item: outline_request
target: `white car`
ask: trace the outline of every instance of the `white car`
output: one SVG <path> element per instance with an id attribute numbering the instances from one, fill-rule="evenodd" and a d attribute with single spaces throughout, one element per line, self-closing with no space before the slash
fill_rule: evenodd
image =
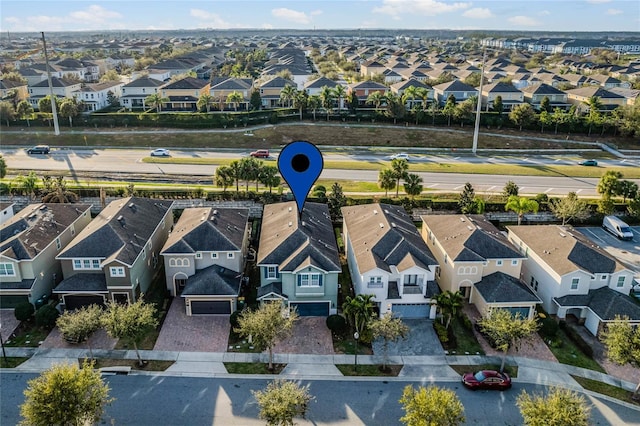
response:
<path id="1" fill-rule="evenodd" d="M 409 154 L 405 153 L 399 153 L 397 154 L 391 155 L 390 158 L 391 160 L 398 159 L 409 161 L 410 159 Z"/>
<path id="2" fill-rule="evenodd" d="M 169 150 L 161 148 L 159 148 L 154 150 L 153 150 L 150 155 L 153 157 L 168 157 L 171 155 L 170 154 Z"/>

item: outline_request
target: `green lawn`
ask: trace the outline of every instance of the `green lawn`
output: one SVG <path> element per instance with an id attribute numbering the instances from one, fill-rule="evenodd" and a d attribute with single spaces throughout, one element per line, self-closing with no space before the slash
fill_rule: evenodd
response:
<path id="1" fill-rule="evenodd" d="M 4 357 L 0 356 L 0 368 L 14 368 L 29 359 L 30 358 L 22 357 L 8 357 L 7 356 L 6 361 Z"/>
<path id="2" fill-rule="evenodd" d="M 584 388 L 588 390 L 612 397 L 631 404 L 640 405 L 640 402 L 632 399 L 633 393 L 624 389 L 594 380 L 572 375 L 573 378 Z"/>
<path id="3" fill-rule="evenodd" d="M 563 342 L 562 346 L 558 348 L 551 346 L 547 344 L 549 348 L 560 363 L 571 365 L 605 373 L 606 373 L 603 367 L 590 357 L 585 354 L 572 342 L 563 330 L 559 329 L 558 334 L 559 339 Z"/>
<path id="4" fill-rule="evenodd" d="M 107 367 L 122 366 L 130 367 L 134 370 L 151 371 L 164 371 L 172 365 L 174 364 L 174 361 L 148 360 L 144 360 L 144 365 L 140 366 L 137 359 L 119 359 L 97 358 L 93 360 L 95 363 L 94 368 L 98 369 Z M 81 365 L 84 359 L 79 359 Z"/>
<path id="5" fill-rule="evenodd" d="M 472 355 L 477 354 L 484 355 L 484 352 L 481 347 L 472 331 L 464 327 L 461 320 L 458 318 L 454 318 L 451 322 L 450 328 L 451 327 L 456 340 L 456 347 L 449 352 L 454 351 L 459 355 L 462 355 L 468 353 Z"/>
<path id="6" fill-rule="evenodd" d="M 341 373 L 345 376 L 383 376 L 396 377 L 399 373 L 403 366 L 404 365 L 387 365 L 387 370 L 382 370 L 382 365 L 368 365 L 370 364 L 363 365 L 359 364 L 357 367 L 353 364 L 337 364 L 336 366 Z"/>
<path id="7" fill-rule="evenodd" d="M 40 342 L 46 338 L 50 331 L 36 326 L 33 320 L 22 323 L 20 327 L 16 331 L 16 336 L 5 341 L 5 346 L 10 347 L 38 347 Z"/>
<path id="8" fill-rule="evenodd" d="M 269 371 L 267 363 L 249 363 L 229 362 L 225 362 L 224 365 L 228 373 L 233 374 L 279 374 L 286 366 L 286 364 L 273 364 L 274 369 Z"/>
<path id="9" fill-rule="evenodd" d="M 449 365 L 452 369 L 462 376 L 465 373 L 472 372 L 476 372 L 482 370 L 492 370 L 499 371 L 500 367 L 500 364 L 482 364 L 478 365 Z M 504 371 L 512 378 L 516 378 L 518 374 L 518 366 L 505 365 Z"/>

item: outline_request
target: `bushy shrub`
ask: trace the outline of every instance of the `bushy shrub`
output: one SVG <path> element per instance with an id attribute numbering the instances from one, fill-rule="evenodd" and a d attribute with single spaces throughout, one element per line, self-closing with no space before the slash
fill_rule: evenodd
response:
<path id="1" fill-rule="evenodd" d="M 24 321 L 28 320 L 34 315 L 35 309 L 32 304 L 28 302 L 24 302 L 16 306 L 14 312 L 15 318 L 20 321 Z"/>
<path id="2" fill-rule="evenodd" d="M 47 304 L 38 309 L 35 316 L 36 325 L 42 327 L 46 328 L 51 329 L 56 325 L 56 321 L 59 315 L 58 311 L 53 305 Z"/>
<path id="3" fill-rule="evenodd" d="M 474 330 L 473 329 L 473 325 L 470 319 L 466 315 L 462 314 L 460 315 L 461 321 L 461 323 L 464 328 L 470 331 Z"/>
<path id="4" fill-rule="evenodd" d="M 439 322 L 435 321 L 433 324 L 434 328 L 441 343 L 447 343 L 449 342 L 448 331 L 445 327 L 444 325 Z"/>
<path id="5" fill-rule="evenodd" d="M 557 322 L 553 319 L 547 316 L 547 317 L 541 319 L 541 327 L 539 333 L 543 336 L 545 340 L 551 340 L 555 338 L 559 329 Z"/>
<path id="6" fill-rule="evenodd" d="M 343 333 L 345 331 L 347 324 L 345 318 L 340 315 L 335 314 L 327 317 L 326 322 L 327 327 L 333 332 L 337 334 Z"/>
<path id="7" fill-rule="evenodd" d="M 242 312 L 241 310 L 235 310 L 230 316 L 230 318 L 229 318 L 232 329 L 237 328 L 239 325 L 239 317 L 241 316 Z"/>

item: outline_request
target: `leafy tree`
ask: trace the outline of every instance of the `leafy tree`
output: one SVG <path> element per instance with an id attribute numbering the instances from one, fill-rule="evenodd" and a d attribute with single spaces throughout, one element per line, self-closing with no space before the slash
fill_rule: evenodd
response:
<path id="1" fill-rule="evenodd" d="M 457 120 L 461 120 L 459 121 L 462 128 L 465 120 L 470 120 L 473 115 L 474 111 L 475 100 L 471 99 L 468 99 L 460 103 L 454 108 L 453 115 Z"/>
<path id="2" fill-rule="evenodd" d="M 373 299 L 376 295 L 368 294 L 369 295 L 359 294 L 354 297 L 347 296 L 342 306 L 343 312 L 353 329 L 361 335 L 359 336 L 364 336 L 364 332 L 368 329 L 368 326 L 374 314 L 375 303 Z"/>
<path id="3" fill-rule="evenodd" d="M 207 110 L 205 111 L 209 114 L 212 104 L 214 103 L 214 99 L 210 94 L 205 92 L 201 94 L 198 100 L 196 105 L 199 111 Z"/>
<path id="4" fill-rule="evenodd" d="M 596 211 L 601 214 L 606 215 L 614 214 L 613 213 L 615 209 L 615 208 L 613 200 L 609 198 L 603 198 L 599 200 L 598 201 L 597 207 Z"/>
<path id="5" fill-rule="evenodd" d="M 231 173 L 230 167 L 226 166 L 220 166 L 216 168 L 214 179 L 214 184 L 219 187 L 223 187 L 223 193 L 225 193 L 227 188 L 234 183 L 234 178 Z"/>
<path id="6" fill-rule="evenodd" d="M 38 110 L 43 113 L 52 113 L 51 100 L 50 94 L 38 100 Z M 55 101 L 56 103 L 56 107 L 59 107 L 60 101 L 58 98 L 54 96 Z"/>
<path id="7" fill-rule="evenodd" d="M 356 92 L 352 91 L 347 94 L 346 101 L 346 103 L 348 106 L 350 112 L 355 114 L 359 105 L 359 99 Z"/>
<path id="8" fill-rule="evenodd" d="M 458 314 L 459 310 L 463 307 L 464 297 L 460 291 L 452 292 L 447 290 L 447 291 L 442 292 L 436 296 L 436 300 L 437 304 L 441 311 L 441 323 L 444 323 L 444 318 L 447 317 L 445 328 L 448 329 L 450 325 L 452 318 Z"/>
<path id="9" fill-rule="evenodd" d="M 56 321 L 60 314 L 54 306 L 49 304 L 45 304 L 38 309 L 35 314 L 35 322 L 37 326 L 50 331 L 52 329 L 55 327 Z"/>
<path id="10" fill-rule="evenodd" d="M 514 196 L 510 196 L 505 206 L 505 211 L 512 211 L 518 214 L 518 225 L 520 225 L 522 219 L 526 213 L 531 212 L 537 213 L 539 208 L 538 204 L 535 200 L 529 199 L 525 197 Z"/>
<path id="11" fill-rule="evenodd" d="M 563 123 L 566 122 L 567 115 L 561 108 L 557 107 L 553 110 L 552 116 L 552 120 L 555 125 L 555 129 L 554 133 L 557 134 L 558 132 L 558 125 Z"/>
<path id="12" fill-rule="evenodd" d="M 319 202 L 324 203 L 328 202 L 327 194 L 327 190 L 325 186 L 323 185 L 316 185 L 314 188 L 313 192 L 313 196 L 319 199 Z"/>
<path id="13" fill-rule="evenodd" d="M 403 104 L 408 104 L 412 109 L 415 105 L 415 99 L 421 96 L 419 94 L 419 89 L 425 89 L 423 88 L 419 88 L 413 85 L 408 87 L 404 91 L 402 95 L 402 100 Z M 416 126 L 417 124 L 417 115 L 416 118 Z"/>
<path id="14" fill-rule="evenodd" d="M 41 373 L 38 377 L 29 381 L 25 393 L 25 401 L 20 407 L 20 412 L 25 424 L 34 425 L 69 425 L 78 426 L 98 423 L 103 415 L 105 406 L 113 401 L 109 396 L 109 387 L 103 382 L 99 372 L 93 368 L 94 364 L 85 362 L 81 369 L 76 365 L 63 363 L 57 364 Z"/>
<path id="15" fill-rule="evenodd" d="M 590 215 L 589 205 L 584 201 L 578 198 L 577 194 L 574 192 L 569 192 L 566 198 L 556 199 L 552 200 L 549 207 L 556 217 L 562 219 L 562 225 L 564 225 L 568 222 L 575 220 L 580 221 L 587 219 Z"/>
<path id="16" fill-rule="evenodd" d="M 591 96 L 585 103 L 586 103 L 589 109 L 585 119 L 589 125 L 588 134 L 589 137 L 591 134 L 592 128 L 594 125 L 598 125 L 602 124 L 603 118 L 601 111 L 603 107 L 602 103 L 599 97 L 595 96 Z"/>
<path id="17" fill-rule="evenodd" d="M 393 159 L 391 163 L 391 171 L 393 172 L 393 176 L 396 181 L 396 198 L 398 197 L 400 181 L 402 179 L 407 179 L 409 165 L 407 160 L 403 159 Z"/>
<path id="18" fill-rule="evenodd" d="M 118 99 L 115 95 L 113 91 L 109 90 L 107 93 L 107 101 L 110 107 L 116 107 L 120 106 L 120 103 Z"/>
<path id="19" fill-rule="evenodd" d="M 7 167 L 5 159 L 0 155 L 0 179 L 2 179 L 6 176 L 7 172 Z"/>
<path id="20" fill-rule="evenodd" d="M 79 106 L 75 98 L 66 98 L 60 103 L 59 115 L 64 118 L 68 118 L 70 127 L 74 126 L 73 125 L 73 118 L 79 114 Z"/>
<path id="21" fill-rule="evenodd" d="M 412 385 L 408 385 L 404 388 L 402 396 L 399 401 L 402 405 L 405 415 L 399 420 L 407 426 L 455 426 L 465 422 L 464 408 L 454 391 L 432 385 L 427 387 L 420 386 L 416 391 Z"/>
<path id="22" fill-rule="evenodd" d="M 100 306 L 94 304 L 83 307 L 74 311 L 68 310 L 64 311 L 57 319 L 56 324 L 60 331 L 62 337 L 67 341 L 80 343 L 86 340 L 89 348 L 91 358 L 93 358 L 92 349 L 88 340 L 94 332 L 101 328 L 100 318 L 103 312 Z"/>
<path id="23" fill-rule="evenodd" d="M 603 333 L 602 340 L 607 349 L 607 357 L 615 363 L 620 365 L 631 364 L 636 366 L 640 366 L 640 327 L 631 325 L 628 317 L 624 317 L 616 316 L 614 321 L 607 323 L 605 332 Z M 640 399 L 640 383 L 638 383 L 632 397 L 637 400 Z"/>
<path id="24" fill-rule="evenodd" d="M 268 384 L 264 391 L 251 391 L 257 402 L 260 408 L 259 417 L 267 422 L 267 425 L 280 425 L 285 426 L 294 425 L 293 418 L 297 416 L 305 418 L 309 403 L 314 399 L 309 392 L 309 385 L 301 386 L 292 381 L 280 380 L 274 380 Z"/>
<path id="25" fill-rule="evenodd" d="M 463 214 L 468 214 L 473 212 L 475 208 L 475 192 L 473 187 L 471 183 L 467 182 L 465 185 L 458 201 L 458 206 Z"/>
<path id="26" fill-rule="evenodd" d="M 503 101 L 502 97 L 499 95 L 494 98 L 493 103 L 493 111 L 497 112 L 500 116 L 504 111 L 504 108 Z"/>
<path id="27" fill-rule="evenodd" d="M 346 197 L 340 184 L 336 182 L 332 185 L 331 192 L 327 199 L 328 206 L 331 216 L 333 220 L 340 218 L 342 216 L 341 211 L 341 207 L 346 206 Z"/>
<path id="28" fill-rule="evenodd" d="M 480 84 L 481 75 L 480 72 L 473 72 L 466 77 L 463 82 L 468 85 L 472 86 L 473 87 L 478 87 Z"/>
<path id="29" fill-rule="evenodd" d="M 540 104 L 540 111 L 550 113 L 552 110 L 550 100 L 548 96 L 544 96 Z"/>
<path id="30" fill-rule="evenodd" d="M 123 339 L 133 345 L 138 359 L 139 365 L 144 365 L 143 361 L 138 350 L 138 344 L 146 335 L 149 331 L 158 325 L 158 321 L 156 317 L 156 309 L 154 305 L 144 302 L 141 297 L 136 303 L 124 305 L 114 302 L 109 302 L 105 311 L 101 318 L 101 324 L 112 338 Z"/>
<path id="31" fill-rule="evenodd" d="M 260 110 L 262 106 L 262 102 L 260 93 L 259 89 L 254 89 L 251 93 L 250 99 L 249 104 L 250 102 L 250 108 L 255 111 Z"/>
<path id="32" fill-rule="evenodd" d="M 527 125 L 531 123 L 535 120 L 535 113 L 531 105 L 527 103 L 523 103 L 515 106 L 509 114 L 509 118 L 515 125 L 519 126 L 519 130 L 522 131 L 522 127 Z"/>
<path id="33" fill-rule="evenodd" d="M 22 193 L 28 196 L 29 203 L 35 195 L 38 186 L 37 181 L 38 183 L 38 177 L 34 171 L 30 171 L 27 176 L 17 175 L 16 179 L 19 183 L 21 187 Z"/>
<path id="34" fill-rule="evenodd" d="M 369 327 L 372 333 L 372 337 L 375 339 L 379 338 L 383 339 L 383 362 L 382 369 L 386 370 L 388 359 L 388 346 L 390 342 L 396 342 L 401 338 L 406 338 L 409 332 L 408 326 L 399 318 L 394 318 L 392 313 L 387 313 L 379 319 L 370 320 Z"/>
<path id="35" fill-rule="evenodd" d="M 15 318 L 19 321 L 26 321 L 30 319 L 34 315 L 35 311 L 34 305 L 29 302 L 24 302 L 17 305 L 14 310 L 14 314 Z"/>
<path id="36" fill-rule="evenodd" d="M 0 120 L 5 121 L 7 126 L 10 127 L 10 121 L 15 120 L 16 116 L 16 111 L 13 103 L 6 101 L 0 101 Z"/>
<path id="37" fill-rule="evenodd" d="M 43 179 L 43 192 L 42 203 L 75 203 L 78 199 L 77 194 L 67 189 L 66 181 L 63 176 L 59 176 L 52 180 L 50 176 L 45 176 Z"/>
<path id="38" fill-rule="evenodd" d="M 385 95 L 386 103 L 386 110 L 385 114 L 389 117 L 393 118 L 395 124 L 397 123 L 397 119 L 403 119 L 407 111 L 403 101 L 399 96 L 393 93 L 388 93 L 390 94 Z"/>
<path id="39" fill-rule="evenodd" d="M 629 205 L 627 206 L 627 210 L 630 215 L 636 218 L 640 219 L 640 191 L 639 191 L 634 198 L 629 201 Z"/>
<path id="40" fill-rule="evenodd" d="M 30 103 L 25 100 L 21 100 L 18 104 L 16 108 L 16 112 L 18 117 L 21 119 L 26 119 L 28 127 L 30 127 L 30 123 L 29 119 L 33 116 L 34 110 Z"/>
<path id="41" fill-rule="evenodd" d="M 279 169 L 275 166 L 266 165 L 261 167 L 258 172 L 258 181 L 268 188 L 270 193 L 272 192 L 272 188 L 280 185 L 281 181 L 279 174 Z"/>
<path id="42" fill-rule="evenodd" d="M 233 331 L 247 338 L 250 336 L 255 347 L 262 351 L 267 349 L 269 353 L 269 370 L 273 370 L 273 348 L 278 341 L 288 335 L 291 331 L 295 322 L 298 318 L 298 314 L 295 310 L 290 312 L 278 302 L 265 302 L 258 309 L 245 311 L 238 320 L 239 324 Z"/>
<path id="43" fill-rule="evenodd" d="M 119 73 L 114 69 L 110 69 L 112 70 L 108 70 L 105 74 L 103 74 L 99 81 L 102 82 L 119 82 L 121 81 L 121 77 Z"/>
<path id="44" fill-rule="evenodd" d="M 378 180 L 378 185 L 380 188 L 385 190 L 385 199 L 388 195 L 388 191 L 395 189 L 396 185 L 396 181 L 394 172 L 390 169 L 385 168 L 385 169 L 380 170 Z"/>
<path id="45" fill-rule="evenodd" d="M 512 196 L 518 196 L 519 190 L 519 186 L 514 182 L 510 180 L 505 184 L 505 185 L 503 189 L 503 194 L 505 198 L 508 198 Z"/>
<path id="46" fill-rule="evenodd" d="M 412 173 L 408 173 L 405 179 L 404 186 L 405 193 L 413 200 L 417 196 L 421 194 L 423 190 L 423 184 L 422 186 L 423 179 L 419 175 Z"/>
<path id="47" fill-rule="evenodd" d="M 545 397 L 543 394 L 535 395 L 537 394 L 529 395 L 524 389 L 516 400 L 516 404 L 520 410 L 520 412 L 524 419 L 524 424 L 528 426 L 587 426 L 589 422 L 590 409 L 584 397 L 571 390 L 553 387 Z"/>
<path id="48" fill-rule="evenodd" d="M 448 118 L 448 126 L 452 125 L 451 124 L 451 117 L 454 115 L 456 107 L 456 99 L 454 95 L 450 94 L 446 101 L 445 105 L 442 111 Z"/>
<path id="49" fill-rule="evenodd" d="M 169 102 L 169 98 L 164 97 L 159 93 L 155 93 L 148 96 L 144 99 L 144 105 L 148 106 L 151 109 L 155 109 L 157 113 L 161 112 L 162 106 L 165 103 Z"/>
<path id="50" fill-rule="evenodd" d="M 523 318 L 519 313 L 514 314 L 504 309 L 494 309 L 489 310 L 485 316 L 477 321 L 483 333 L 487 334 L 495 344 L 497 349 L 503 352 L 501 367 L 500 372 L 504 371 L 506 356 L 508 350 L 513 347 L 517 350 L 521 340 L 533 334 L 539 329 L 540 325 L 536 319 Z"/>
<path id="51" fill-rule="evenodd" d="M 623 180 L 619 182 L 617 190 L 617 195 L 623 196 L 623 202 L 627 203 L 626 202 L 627 198 L 634 198 L 638 192 L 638 184 L 632 181 L 627 180 Z"/>
<path id="52" fill-rule="evenodd" d="M 0 75 L 0 80 L 20 83 L 26 85 L 28 82 L 26 78 L 22 76 L 19 72 L 15 71 L 11 71 L 9 72 L 5 72 Z"/>
<path id="53" fill-rule="evenodd" d="M 619 193 L 620 180 L 622 177 L 622 173 L 618 171 L 608 170 L 604 174 L 599 181 L 596 189 L 599 194 L 601 194 L 603 199 L 609 200 L 615 195 Z"/>
<path id="54" fill-rule="evenodd" d="M 240 160 L 240 175 L 243 180 L 245 180 L 245 189 L 248 193 L 248 188 L 249 182 L 256 181 L 256 190 L 257 188 L 259 170 L 261 166 L 262 162 L 258 160 L 253 157 L 245 157 Z"/>
<path id="55" fill-rule="evenodd" d="M 233 105 L 234 106 L 234 110 L 237 112 L 239 104 L 244 100 L 244 98 L 240 92 L 236 91 L 233 92 L 228 94 L 227 99 L 226 97 L 226 102 Z"/>

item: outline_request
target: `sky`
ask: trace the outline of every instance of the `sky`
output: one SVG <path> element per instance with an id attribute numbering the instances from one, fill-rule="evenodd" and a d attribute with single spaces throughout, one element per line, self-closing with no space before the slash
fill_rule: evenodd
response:
<path id="1" fill-rule="evenodd" d="M 222 29 L 246 28 L 259 29 L 430 29 L 562 31 L 640 31 L 640 0 L 496 0 L 489 1 L 441 0 L 302 0 L 286 1 L 264 0 L 129 0 L 1 0 L 0 5 L 0 31 L 5 32 L 39 31 L 123 30 Z"/>

